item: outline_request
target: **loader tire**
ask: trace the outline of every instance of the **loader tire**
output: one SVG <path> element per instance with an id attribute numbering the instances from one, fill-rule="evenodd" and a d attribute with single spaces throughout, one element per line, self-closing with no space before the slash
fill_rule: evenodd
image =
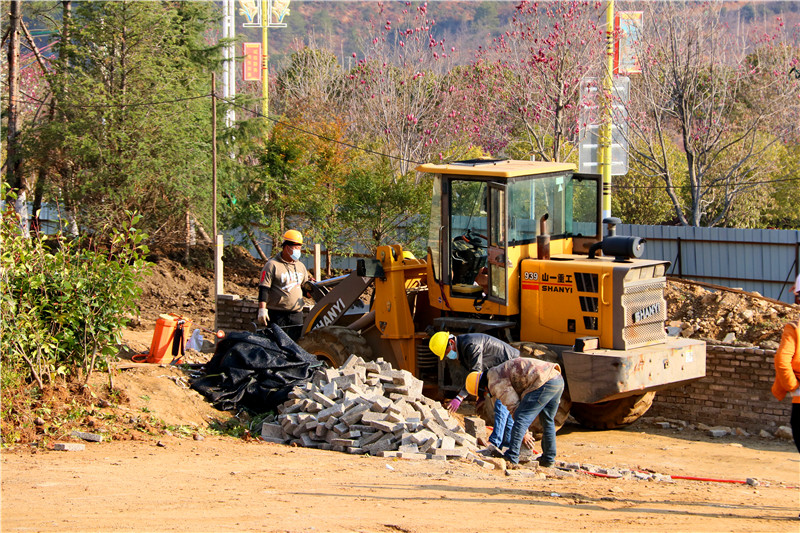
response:
<path id="1" fill-rule="evenodd" d="M 572 403 L 571 414 L 582 426 L 593 429 L 614 429 L 629 425 L 646 413 L 653 403 L 655 392 L 650 392 L 639 395 L 635 395 L 615 400 L 593 404 L 579 403 Z"/>
<path id="2" fill-rule="evenodd" d="M 357 331 L 342 326 L 329 326 L 314 330 L 299 340 L 298 344 L 305 350 L 319 359 L 328 367 L 337 368 L 344 364 L 350 355 L 355 355 L 367 361 L 373 358 L 372 351 L 366 341 Z"/>

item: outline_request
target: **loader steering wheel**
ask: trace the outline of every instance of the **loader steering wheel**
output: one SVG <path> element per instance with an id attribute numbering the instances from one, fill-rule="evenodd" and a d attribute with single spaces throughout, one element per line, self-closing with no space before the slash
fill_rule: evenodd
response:
<path id="1" fill-rule="evenodd" d="M 468 227 L 465 232 L 453 240 L 458 240 L 460 239 L 465 241 L 471 245 L 477 248 L 488 248 L 488 237 L 479 233 L 475 231 Z"/>

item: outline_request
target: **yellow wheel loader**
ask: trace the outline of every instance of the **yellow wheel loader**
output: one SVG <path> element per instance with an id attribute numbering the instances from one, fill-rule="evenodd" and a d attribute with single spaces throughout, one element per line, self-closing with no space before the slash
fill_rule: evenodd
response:
<path id="1" fill-rule="evenodd" d="M 576 173 L 573 164 L 508 160 L 479 160 L 420 165 L 416 170 L 433 175 L 432 208 L 426 260 L 416 259 L 398 245 L 378 247 L 375 259 L 360 260 L 354 273 L 316 284 L 311 288 L 317 303 L 307 314 L 300 345 L 335 367 L 353 352 L 367 360 L 382 357 L 396 368 L 408 370 L 425 382 L 427 395 L 443 397 L 462 388 L 467 370 L 455 362 L 442 362 L 428 349 L 428 340 L 435 331 L 488 333 L 520 347 L 522 355 L 559 362 L 567 385 L 557 423 L 562 424 L 568 413 L 588 428 L 613 428 L 632 423 L 650 407 L 655 391 L 699 379 L 705 375 L 705 342 L 667 336 L 665 291 L 668 262 L 641 259 L 644 239 L 616 235 L 617 219 L 601 220 L 601 176 Z M 369 303 L 362 301 L 362 295 L 370 293 Z"/>

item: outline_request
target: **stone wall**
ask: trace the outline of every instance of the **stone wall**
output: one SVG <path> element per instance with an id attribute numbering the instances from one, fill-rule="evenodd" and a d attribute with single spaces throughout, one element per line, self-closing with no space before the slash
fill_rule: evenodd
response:
<path id="1" fill-rule="evenodd" d="M 660 416 L 713 426 L 737 427 L 756 432 L 762 429 L 772 431 L 779 426 L 788 426 L 792 402 L 788 397 L 779 403 L 771 394 L 771 388 L 774 381 L 774 350 L 720 346 L 707 346 L 706 377 L 684 386 L 658 392 L 652 407 L 646 416 Z"/>
<path id="2" fill-rule="evenodd" d="M 771 387 L 774 380 L 774 350 L 755 348 L 738 348 L 726 346 L 709 346 L 707 350 L 706 377 L 687 385 L 658 392 L 652 407 L 646 415 L 684 420 L 694 424 L 701 423 L 710 426 L 725 426 L 757 432 L 762 429 L 772 431 L 779 426 L 789 425 L 791 402 L 788 397 L 779 403 L 771 394 Z M 219 295 L 217 302 L 217 318 L 216 329 L 227 331 L 253 331 L 253 323 L 256 319 L 257 301 L 234 295 Z"/>

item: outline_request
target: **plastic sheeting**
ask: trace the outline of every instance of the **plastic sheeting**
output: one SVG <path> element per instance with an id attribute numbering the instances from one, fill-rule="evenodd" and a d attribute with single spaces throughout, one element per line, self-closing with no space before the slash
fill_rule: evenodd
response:
<path id="1" fill-rule="evenodd" d="M 322 364 L 318 359 L 301 348 L 278 326 L 270 323 L 267 328 L 257 333 L 233 332 L 218 342 L 214 355 L 205 366 L 205 375 L 194 380 L 190 386 L 206 397 L 217 408 L 223 410 L 234 410 L 244 407 L 258 413 L 270 412 L 288 399 L 288 395 L 294 386 L 304 384 Z"/>

